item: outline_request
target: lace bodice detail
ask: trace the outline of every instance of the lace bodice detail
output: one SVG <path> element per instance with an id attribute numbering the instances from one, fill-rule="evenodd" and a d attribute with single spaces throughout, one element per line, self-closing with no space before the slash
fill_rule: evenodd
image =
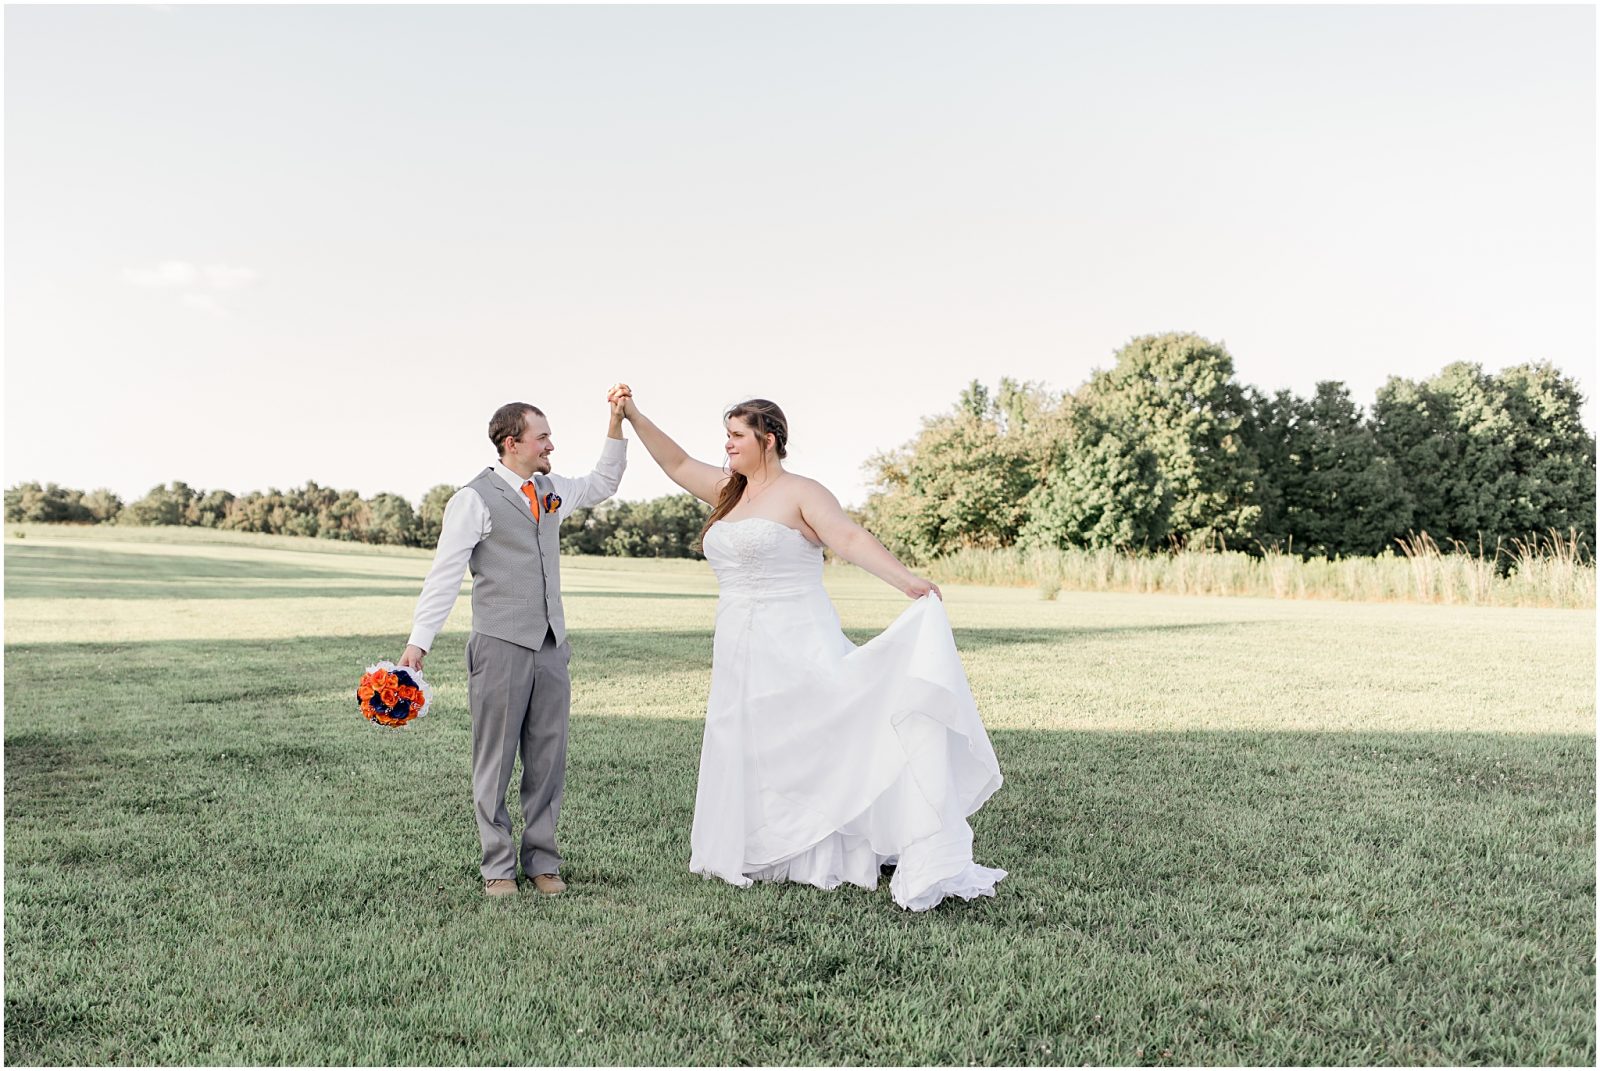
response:
<path id="1" fill-rule="evenodd" d="M 808 540 L 801 532 L 777 521 L 755 517 L 731 522 L 723 520 L 714 524 L 703 541 L 704 553 L 716 576 L 723 596 L 765 597 L 807 594 L 821 590 L 823 562 L 822 549 Z"/>

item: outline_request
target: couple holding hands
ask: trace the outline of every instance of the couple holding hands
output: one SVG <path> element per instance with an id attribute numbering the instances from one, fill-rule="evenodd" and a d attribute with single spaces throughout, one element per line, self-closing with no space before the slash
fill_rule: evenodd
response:
<path id="1" fill-rule="evenodd" d="M 466 652 L 472 732 L 472 778 L 486 895 L 515 895 L 517 866 L 542 895 L 565 891 L 555 833 L 563 792 L 570 697 L 569 650 L 560 592 L 559 522 L 574 510 L 606 500 L 617 491 L 626 462 L 625 420 L 669 479 L 713 507 L 700 539 L 719 584 L 711 683 L 692 832 L 690 871 L 743 887 L 760 880 L 875 889 L 885 868 L 892 868 L 891 896 L 903 909 L 927 910 L 947 897 L 991 895 L 1005 872 L 974 863 L 969 818 L 1002 783 L 997 760 L 973 701 L 936 584 L 914 574 L 846 513 L 825 486 L 784 469 L 790 428 L 777 404 L 753 398 L 725 412 L 725 465 L 696 461 L 639 410 L 626 384 L 609 391 L 610 434 L 594 471 L 575 479 L 551 473 L 551 424 L 538 408 L 521 402 L 502 406 L 489 421 L 489 437 L 500 456 L 450 499 L 401 665 L 418 669 L 458 594 L 463 570 L 471 570 L 472 629 Z M 916 600 L 889 628 L 859 648 L 846 637 L 822 583 L 824 546 Z M 518 853 L 506 804 L 507 787 L 519 753 L 524 826 Z"/>

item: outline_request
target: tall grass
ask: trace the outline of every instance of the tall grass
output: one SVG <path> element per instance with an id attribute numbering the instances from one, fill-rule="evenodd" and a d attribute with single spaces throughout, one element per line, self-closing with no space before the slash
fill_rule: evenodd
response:
<path id="1" fill-rule="evenodd" d="M 1038 587 L 1043 597 L 1052 600 L 1060 590 L 1219 595 L 1361 601 L 1400 601 L 1462 605 L 1593 608 L 1595 604 L 1595 567 L 1593 557 L 1574 533 L 1551 532 L 1487 549 L 1471 549 L 1456 540 L 1447 551 L 1424 532 L 1397 540 L 1397 548 L 1376 556 L 1327 560 L 1270 550 L 1256 556 L 1237 551 L 1194 549 L 1149 554 L 1107 549 L 972 549 L 953 552 L 930 563 L 928 571 L 937 581 Z"/>

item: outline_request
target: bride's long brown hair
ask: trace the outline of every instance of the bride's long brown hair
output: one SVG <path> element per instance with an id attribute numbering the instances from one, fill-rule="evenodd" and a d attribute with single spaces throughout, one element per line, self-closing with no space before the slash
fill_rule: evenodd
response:
<path id="1" fill-rule="evenodd" d="M 750 427 L 761 445 L 763 469 L 765 465 L 766 436 L 770 433 L 774 436 L 774 452 L 780 460 L 785 458 L 788 429 L 786 417 L 776 403 L 763 399 L 751 399 L 734 406 L 725 412 L 724 419 L 738 418 Z M 743 474 L 732 472 L 719 494 L 717 501 L 701 532 L 697 543 L 701 541 L 714 523 L 726 516 L 739 502 L 748 484 L 747 478 Z"/>

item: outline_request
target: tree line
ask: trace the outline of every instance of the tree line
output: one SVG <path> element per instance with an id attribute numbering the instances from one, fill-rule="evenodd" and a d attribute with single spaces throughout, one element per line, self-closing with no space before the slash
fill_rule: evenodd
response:
<path id="1" fill-rule="evenodd" d="M 399 494 L 381 493 L 366 499 L 354 491 L 323 487 L 312 481 L 302 487 L 237 495 L 225 490 L 200 490 L 180 481 L 154 486 L 146 495 L 126 505 L 116 493 L 103 489 L 86 492 L 49 483 L 27 482 L 7 488 L 3 497 L 7 522 L 116 524 L 139 526 L 173 525 L 202 527 L 266 534 L 307 536 L 368 543 L 432 547 L 437 542 L 445 504 L 457 488 L 441 484 L 427 491 L 418 509 Z"/>
<path id="2" fill-rule="evenodd" d="M 1475 363 L 1455 362 L 1427 380 L 1390 377 L 1367 413 L 1341 382 L 1320 382 L 1309 399 L 1282 390 L 1270 395 L 1238 382 L 1226 347 L 1191 333 L 1135 337 L 1074 393 L 1055 393 L 1038 384 L 1002 379 L 994 392 L 974 380 L 949 412 L 928 418 L 914 440 L 869 462 L 874 487 L 863 511 L 867 526 L 894 551 L 923 561 L 960 549 L 999 547 L 1158 549 L 1213 546 L 1255 552 L 1268 548 L 1330 558 L 1378 554 L 1412 532 L 1426 532 L 1441 545 L 1465 544 L 1477 552 L 1554 529 L 1595 546 L 1595 441 L 1580 422 L 1581 391 L 1549 363 L 1525 363 L 1492 375 Z"/>
<path id="3" fill-rule="evenodd" d="M 1330 558 L 1378 554 L 1412 532 L 1489 553 L 1509 541 L 1555 530 L 1595 546 L 1595 441 L 1580 423 L 1581 391 L 1549 363 L 1529 363 L 1489 374 L 1478 364 L 1455 362 L 1425 381 L 1390 377 L 1366 412 L 1341 382 L 1321 382 L 1308 399 L 1283 390 L 1270 395 L 1237 381 L 1227 348 L 1192 333 L 1135 337 L 1073 394 L 1003 378 L 994 391 L 974 380 L 946 413 L 928 417 L 914 440 L 868 461 L 873 490 L 857 518 L 897 554 L 923 562 L 957 550 L 1006 547 L 1156 549 L 1215 547 L 1257 552 L 1268 548 Z M 431 487 L 417 508 L 399 494 L 361 495 L 316 485 L 240 495 L 171 482 L 126 505 L 111 490 L 80 491 L 35 481 L 5 490 L 6 521 L 183 525 L 422 547 L 435 546 L 452 485 Z M 681 493 L 641 502 L 613 501 L 577 511 L 562 526 L 564 552 L 632 557 L 699 557 L 696 540 L 709 508 Z"/>
<path id="4" fill-rule="evenodd" d="M 445 506 L 458 488 L 444 483 L 429 489 L 416 509 L 399 494 L 381 493 L 370 498 L 308 482 L 304 487 L 236 495 L 224 490 L 200 490 L 180 481 L 154 486 L 143 498 L 127 503 L 106 488 L 87 492 L 50 483 L 26 482 L 5 490 L 5 518 L 9 522 L 195 526 L 264 534 L 305 536 L 359 542 L 432 548 L 438 541 Z M 563 552 L 631 557 L 699 557 L 694 545 L 710 508 L 687 493 L 638 502 L 612 500 L 594 507 L 575 510 L 562 525 Z"/>

